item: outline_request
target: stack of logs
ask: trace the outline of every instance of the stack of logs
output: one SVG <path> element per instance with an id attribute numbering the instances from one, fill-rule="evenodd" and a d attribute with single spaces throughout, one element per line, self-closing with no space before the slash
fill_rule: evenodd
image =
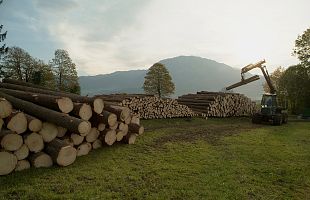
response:
<path id="1" fill-rule="evenodd" d="M 5 175 L 14 171 L 19 171 L 30 168 L 30 166 L 39 167 L 50 167 L 54 163 L 60 166 L 67 166 L 73 163 L 77 156 L 87 155 L 93 149 L 97 149 L 103 146 L 109 146 L 117 141 L 129 144 L 133 144 L 135 142 L 137 135 L 141 135 L 144 131 L 143 126 L 140 126 L 139 118 L 132 117 L 128 108 L 106 103 L 100 98 L 94 98 L 56 91 L 51 90 L 28 83 L 8 79 L 4 79 L 0 86 L 0 175 Z"/>
<path id="2" fill-rule="evenodd" d="M 178 97 L 177 101 L 181 104 L 187 105 L 191 109 L 198 114 L 204 117 L 223 117 L 244 116 L 248 116 L 254 114 L 257 110 L 256 103 L 251 101 L 251 99 L 247 97 L 242 94 L 233 93 L 213 92 L 202 91 L 195 94 L 189 94 Z"/>
<path id="3" fill-rule="evenodd" d="M 96 96 L 103 99 L 107 102 L 111 102 L 116 103 L 120 106 L 128 107 L 131 111 L 131 115 L 137 116 L 144 119 L 152 119 L 167 118 L 190 117 L 195 116 L 195 113 L 189 108 L 185 105 L 179 104 L 175 99 L 165 98 L 160 98 L 156 96 L 152 95 L 140 94 L 112 94 L 110 95 L 104 95 Z"/>

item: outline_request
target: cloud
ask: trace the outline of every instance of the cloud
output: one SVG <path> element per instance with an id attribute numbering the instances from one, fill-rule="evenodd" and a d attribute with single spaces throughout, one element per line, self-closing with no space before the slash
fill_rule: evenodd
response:
<path id="1" fill-rule="evenodd" d="M 66 12 L 70 10 L 74 9 L 78 7 L 78 3 L 76 1 L 72 0 L 51 0 L 53 1 L 47 0 L 35 0 L 34 2 L 35 6 L 39 9 L 43 9 L 45 12 L 48 11 L 53 13 L 54 14 L 58 14 L 62 12 Z"/>

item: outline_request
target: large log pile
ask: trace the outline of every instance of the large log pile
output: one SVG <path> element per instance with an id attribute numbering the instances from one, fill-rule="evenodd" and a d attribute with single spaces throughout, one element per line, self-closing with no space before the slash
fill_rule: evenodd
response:
<path id="1" fill-rule="evenodd" d="M 177 101 L 181 104 L 186 105 L 190 108 L 196 113 L 205 117 L 223 117 L 244 116 L 248 116 L 254 114 L 257 110 L 255 102 L 252 102 L 251 99 L 242 94 L 233 93 L 213 92 L 202 91 L 195 94 L 188 94 L 178 97 Z"/>
<path id="2" fill-rule="evenodd" d="M 156 96 L 152 95 L 140 94 L 113 94 L 109 95 L 103 95 L 97 96 L 108 102 L 110 102 L 118 105 L 127 107 L 131 110 L 131 114 L 139 117 L 145 119 L 171 118 L 187 117 L 191 117 L 195 115 L 193 111 L 185 105 L 179 104 L 175 99 L 165 98 L 160 98 Z"/>
<path id="3" fill-rule="evenodd" d="M 132 116 L 128 108 L 104 102 L 103 99 L 96 97 L 91 98 L 74 94 L 50 90 L 21 82 L 8 79 L 4 79 L 0 86 L 0 175 L 5 175 L 15 171 L 20 171 L 32 167 L 49 167 L 55 164 L 62 166 L 67 166 L 73 163 L 78 156 L 86 155 L 93 149 L 112 145 L 116 142 L 120 142 L 128 144 L 133 144 L 137 136 L 143 134 L 144 128 L 140 124 L 139 118 Z"/>

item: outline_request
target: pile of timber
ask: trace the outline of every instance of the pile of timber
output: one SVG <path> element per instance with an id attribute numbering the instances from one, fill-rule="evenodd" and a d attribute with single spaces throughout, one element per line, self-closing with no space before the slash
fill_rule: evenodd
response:
<path id="1" fill-rule="evenodd" d="M 94 97 L 94 98 L 68 93 L 51 90 L 27 83 L 8 79 L 4 79 L 0 86 L 0 175 L 5 175 L 15 171 L 20 171 L 32 167 L 49 167 L 55 164 L 62 166 L 67 166 L 73 163 L 78 156 L 86 155 L 93 149 L 97 149 L 104 146 L 110 146 L 116 142 L 131 144 L 135 142 L 137 136 L 142 134 L 144 130 L 143 126 L 140 127 L 139 118 L 131 116 L 130 111 L 127 107 L 118 106 L 104 102 L 101 98 Z"/>
<path id="2" fill-rule="evenodd" d="M 249 116 L 253 114 L 257 111 L 256 103 L 251 101 L 251 99 L 242 94 L 234 93 L 212 92 L 202 91 L 195 94 L 189 94 L 178 97 L 177 101 L 181 104 L 187 105 L 191 109 L 198 114 L 204 117 L 223 117 L 244 116 Z"/>
<path id="3" fill-rule="evenodd" d="M 138 94 L 113 94 L 109 95 L 104 95 L 96 96 L 103 99 L 107 102 L 111 102 L 116 104 L 122 106 L 128 107 L 131 111 L 131 115 L 137 116 L 143 119 L 148 119 L 171 118 L 192 117 L 196 115 L 188 106 L 179 104 L 175 99 L 165 98 L 160 98 L 154 95 Z"/>

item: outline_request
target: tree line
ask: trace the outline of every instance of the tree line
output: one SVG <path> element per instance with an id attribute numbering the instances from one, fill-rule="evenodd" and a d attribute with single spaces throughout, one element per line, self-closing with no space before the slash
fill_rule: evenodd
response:
<path id="1" fill-rule="evenodd" d="M 299 114 L 307 111 L 310 112 L 310 28 L 308 28 L 303 34 L 298 36 L 295 42 L 295 46 L 292 54 L 298 58 L 300 62 L 299 64 L 291 66 L 286 69 L 279 67 L 270 75 L 273 82 L 275 86 L 280 104 L 287 107 L 291 113 L 295 114 Z M 269 89 L 266 83 L 264 85 L 264 90 L 269 93 Z"/>
<path id="2" fill-rule="evenodd" d="M 42 60 L 32 57 L 28 52 L 23 49 L 19 47 L 10 47 L 7 52 L 2 56 L 0 64 L 0 74 L 1 78 L 10 78 L 18 80 L 32 83 L 50 88 L 56 90 L 80 94 L 80 88 L 77 75 L 76 66 L 73 62 L 66 50 L 58 49 L 55 52 L 54 57 L 50 62 L 46 63 Z"/>

